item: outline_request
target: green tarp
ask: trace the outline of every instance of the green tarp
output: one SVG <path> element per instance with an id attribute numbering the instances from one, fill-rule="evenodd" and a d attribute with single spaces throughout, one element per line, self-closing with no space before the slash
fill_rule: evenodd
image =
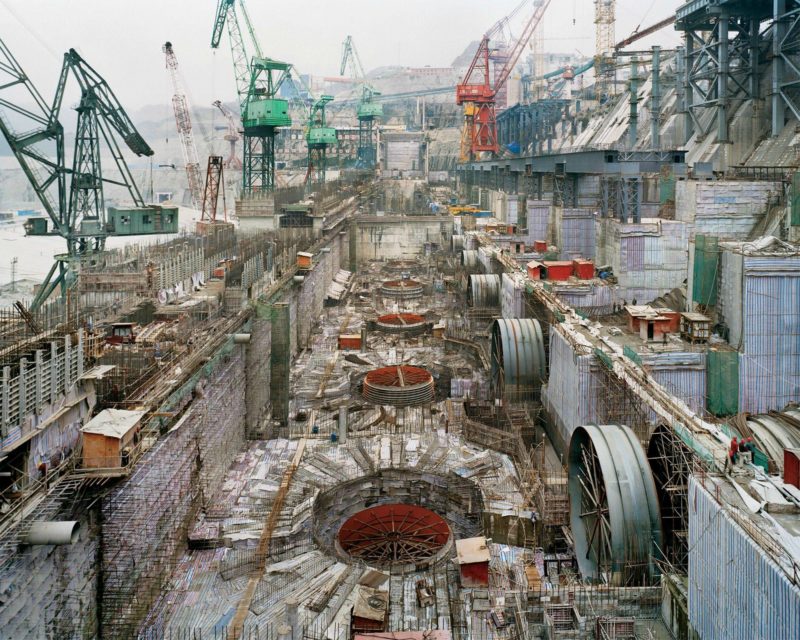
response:
<path id="1" fill-rule="evenodd" d="M 719 260 L 718 238 L 712 236 L 696 235 L 695 242 L 692 301 L 706 306 L 717 304 L 717 279 Z"/>
<path id="2" fill-rule="evenodd" d="M 707 405 L 709 412 L 716 416 L 730 416 L 738 413 L 739 380 L 739 355 L 737 351 L 724 351 L 710 350 L 707 357 Z"/>

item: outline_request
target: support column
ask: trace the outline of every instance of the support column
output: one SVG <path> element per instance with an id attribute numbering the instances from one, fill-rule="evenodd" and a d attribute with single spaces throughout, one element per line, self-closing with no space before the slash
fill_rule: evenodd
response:
<path id="1" fill-rule="evenodd" d="M 650 104 L 651 130 L 651 148 L 655 150 L 660 149 L 661 145 L 660 136 L 661 91 L 660 78 L 660 46 L 652 46 L 652 71 L 651 78 L 652 86 Z"/>
<path id="2" fill-rule="evenodd" d="M 786 34 L 786 23 L 781 19 L 785 14 L 786 0 L 774 0 L 774 6 L 773 18 L 774 22 L 772 45 L 772 114 L 771 135 L 777 138 L 784 126 L 786 106 L 781 95 L 781 86 L 784 80 L 785 67 L 781 54 L 782 42 Z"/>
<path id="3" fill-rule="evenodd" d="M 694 101 L 694 94 L 693 87 L 691 83 L 691 71 L 694 60 L 694 45 L 691 32 L 687 30 L 685 38 L 685 58 L 684 79 L 685 99 L 684 122 L 684 137 L 683 144 L 687 144 L 694 133 L 694 126 L 692 116 L 692 109 Z"/>
<path id="4" fill-rule="evenodd" d="M 687 108 L 686 106 L 685 85 L 683 79 L 685 76 L 685 69 L 686 65 L 685 52 L 683 47 L 676 48 L 676 80 L 675 84 L 676 94 L 676 105 L 677 109 L 683 116 L 676 119 L 676 133 L 674 140 L 671 144 L 682 144 L 686 138 L 684 129 L 686 125 L 685 121 Z"/>
<path id="5" fill-rule="evenodd" d="M 272 306 L 271 315 L 271 333 L 272 339 L 270 361 L 271 370 L 270 387 L 270 393 L 273 409 L 273 418 L 284 428 L 288 426 L 289 412 L 291 345 L 290 338 L 290 309 L 288 303 L 278 303 Z"/>
<path id="6" fill-rule="evenodd" d="M 718 46 L 717 99 L 717 123 L 718 129 L 717 142 L 729 142 L 728 119 L 728 98 L 729 64 L 729 15 L 723 11 L 718 20 Z"/>
<path id="7" fill-rule="evenodd" d="M 346 406 L 339 406 L 338 425 L 338 430 L 339 442 L 344 445 L 347 441 L 347 439 L 348 423 L 347 425 L 348 410 Z"/>
<path id="8" fill-rule="evenodd" d="M 294 598 L 287 598 L 285 601 L 287 620 L 291 631 L 291 640 L 302 640 L 302 631 L 299 622 L 298 610 L 299 602 Z"/>
<path id="9" fill-rule="evenodd" d="M 637 132 L 638 123 L 638 59 L 634 56 L 631 61 L 630 79 L 629 88 L 629 107 L 628 148 L 632 150 L 636 145 L 638 137 L 638 130 Z"/>

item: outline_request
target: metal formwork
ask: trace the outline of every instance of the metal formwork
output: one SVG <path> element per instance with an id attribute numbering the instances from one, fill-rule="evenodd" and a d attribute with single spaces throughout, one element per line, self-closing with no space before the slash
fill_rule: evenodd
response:
<path id="1" fill-rule="evenodd" d="M 519 400 L 528 399 L 538 391 L 546 377 L 546 360 L 542 330 L 537 319 L 499 319 L 494 322 L 492 329 L 491 357 L 492 383 L 496 396 Z"/>
<path id="2" fill-rule="evenodd" d="M 364 379 L 362 392 L 365 399 L 369 402 L 376 405 L 388 405 L 400 407 L 420 405 L 432 402 L 434 398 L 434 381 L 432 376 L 426 369 L 404 365 L 397 365 L 377 369 L 369 372 Z"/>
<path id="3" fill-rule="evenodd" d="M 384 296 L 402 299 L 410 299 L 422 297 L 424 289 L 420 282 L 413 280 L 395 280 L 384 282 L 381 286 L 380 291 Z"/>
<path id="4" fill-rule="evenodd" d="M 579 568 L 584 578 L 617 585 L 636 584 L 655 578 L 659 573 L 656 562 L 662 548 L 661 518 L 656 488 L 644 450 L 631 429 L 621 425 L 588 425 L 579 427 L 573 432 L 568 456 L 571 526 Z"/>
<path id="5" fill-rule="evenodd" d="M 426 321 L 424 317 L 420 315 L 411 313 L 395 313 L 391 314 L 387 314 L 377 317 L 375 328 L 387 333 L 396 333 L 415 334 L 423 332 L 426 328 Z"/>

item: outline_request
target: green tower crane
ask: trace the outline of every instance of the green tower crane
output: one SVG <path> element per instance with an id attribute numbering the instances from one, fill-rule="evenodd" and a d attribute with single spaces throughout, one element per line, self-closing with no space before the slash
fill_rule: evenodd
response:
<path id="1" fill-rule="evenodd" d="M 25 226 L 26 235 L 43 236 L 60 236 L 66 240 L 67 253 L 55 256 L 55 261 L 29 309 L 34 313 L 59 286 L 63 297 L 74 282 L 82 265 L 95 264 L 104 248 L 107 237 L 162 233 L 176 233 L 178 229 L 178 208 L 145 204 L 122 153 L 117 137 L 137 156 L 150 156 L 154 153 L 139 133 L 105 80 L 71 48 L 65 55 L 53 102 L 47 103 L 5 44 L 0 39 L 0 129 L 48 216 L 28 219 Z M 60 120 L 64 93 L 70 76 L 75 79 L 80 90 L 75 143 L 71 168 L 66 165 L 64 128 Z M 125 187 L 135 205 L 127 208 L 105 207 L 104 190 L 105 183 Z M 119 175 L 111 178 L 103 174 L 101 160 L 103 147 L 107 150 Z"/>
<path id="2" fill-rule="evenodd" d="M 337 133 L 335 128 L 327 125 L 325 110 L 326 105 L 334 99 L 329 95 L 323 95 L 311 106 L 306 133 L 306 138 L 308 150 L 308 170 L 306 178 L 306 186 L 313 190 L 325 184 L 325 175 L 327 167 L 327 149 L 337 144 Z"/>
<path id="3" fill-rule="evenodd" d="M 281 86 L 289 76 L 291 64 L 264 57 L 243 0 L 239 0 L 238 5 L 246 27 L 253 53 L 252 57 L 248 57 L 248 51 L 239 21 L 236 0 L 218 0 L 217 12 L 212 34 L 211 47 L 215 49 L 219 47 L 224 29 L 227 27 L 232 54 L 243 128 L 243 152 L 242 193 L 243 197 L 272 192 L 275 187 L 275 141 L 276 129 L 291 126 L 287 101 L 277 97 Z"/>
<path id="4" fill-rule="evenodd" d="M 375 122 L 383 117 L 383 107 L 373 99 L 381 94 L 367 82 L 363 66 L 354 44 L 352 36 L 348 35 L 344 42 L 340 70 L 340 75 L 345 76 L 349 62 L 352 77 L 360 85 L 361 93 L 361 99 L 357 107 L 357 117 L 359 125 L 359 131 L 357 157 L 357 166 L 370 169 L 375 168 L 377 157 L 377 142 L 375 136 Z"/>

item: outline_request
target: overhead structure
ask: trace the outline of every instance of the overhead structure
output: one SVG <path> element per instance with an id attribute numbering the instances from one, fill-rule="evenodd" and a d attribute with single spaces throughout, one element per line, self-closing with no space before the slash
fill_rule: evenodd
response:
<path id="1" fill-rule="evenodd" d="M 605 102 L 614 90 L 615 64 L 614 56 L 616 9 L 616 0 L 595 0 L 595 34 L 596 38 L 595 49 L 595 93 L 599 101 Z"/>
<path id="2" fill-rule="evenodd" d="M 235 114 L 219 100 L 212 103 L 223 114 L 226 119 L 228 127 L 228 131 L 224 138 L 230 144 L 228 157 L 224 161 L 224 168 L 237 171 L 242 169 L 242 161 L 239 156 L 237 150 L 237 144 L 241 138 L 239 131 L 239 125 Z"/>
<path id="3" fill-rule="evenodd" d="M 161 49 L 166 57 L 166 65 L 169 72 L 174 93 L 172 100 L 173 110 L 182 151 L 192 207 L 196 210 L 201 207 L 202 199 L 202 179 L 199 158 L 194 138 L 189 104 L 179 74 L 178 61 L 171 42 L 166 42 Z"/>
<path id="4" fill-rule="evenodd" d="M 628 427 L 620 425 L 587 425 L 576 428 L 571 437 L 568 460 L 571 527 L 578 566 L 584 579 L 620 586 L 652 582 L 658 575 L 657 561 L 663 548 L 658 496 L 646 455 L 634 432 Z"/>
<path id="5" fill-rule="evenodd" d="M 117 138 L 121 139 L 136 156 L 150 156 L 154 153 L 142 137 L 104 79 L 73 48 L 66 52 L 52 104 L 47 103 L 4 43 L 0 40 L 0 129 L 49 218 L 30 218 L 25 225 L 26 235 L 59 236 L 66 240 L 68 253 L 55 256 L 55 262 L 30 306 L 34 313 L 59 286 L 63 297 L 74 281 L 82 263 L 96 261 L 104 248 L 107 236 L 115 236 L 178 232 L 178 207 L 146 206 L 123 155 Z M 72 166 L 66 166 L 64 128 L 60 120 L 64 94 L 69 76 L 74 78 L 80 89 L 81 97 L 76 109 L 78 115 Z M 106 183 L 125 188 L 133 202 L 133 207 L 105 208 L 104 187 Z M 115 175 L 112 179 L 103 174 L 101 164 L 101 151 L 104 146 L 114 162 Z"/>
<path id="6" fill-rule="evenodd" d="M 229 36 L 243 128 L 243 142 L 242 196 L 246 198 L 270 193 L 274 190 L 276 181 L 275 166 L 275 138 L 277 129 L 291 125 L 287 101 L 278 97 L 281 86 L 289 76 L 291 64 L 264 57 L 243 0 L 239 0 L 238 6 L 247 30 L 249 47 L 245 45 L 245 41 L 238 17 L 236 0 L 219 0 L 210 47 L 218 48 L 226 25 Z"/>
<path id="7" fill-rule="evenodd" d="M 635 42 L 674 24 L 675 22 L 675 16 L 674 14 L 662 20 L 643 29 L 638 28 L 629 36 L 614 45 L 614 50 L 617 51 Z"/>
<path id="8" fill-rule="evenodd" d="M 340 75 L 344 76 L 350 66 L 350 76 L 360 85 L 361 95 L 357 108 L 357 116 L 359 128 L 357 155 L 357 166 L 366 169 L 372 169 L 376 166 L 377 158 L 377 145 L 375 123 L 383 117 L 383 107 L 374 100 L 381 95 L 367 81 L 364 69 L 354 44 L 352 36 L 348 35 L 344 42 L 340 70 Z"/>
<path id="9" fill-rule="evenodd" d="M 512 46 L 501 69 L 492 76 L 491 61 L 491 40 L 500 33 L 505 23 L 504 19 L 495 24 L 483 37 L 472 61 L 461 83 L 456 87 L 456 104 L 464 106 L 464 125 L 461 144 L 461 161 L 465 162 L 477 159 L 483 153 L 494 155 L 499 154 L 496 119 L 496 105 L 498 93 L 504 86 L 551 1 L 549 0 L 534 0 L 534 11 L 526 23 L 521 35 Z M 527 2 L 523 2 L 515 11 L 519 10 Z"/>

